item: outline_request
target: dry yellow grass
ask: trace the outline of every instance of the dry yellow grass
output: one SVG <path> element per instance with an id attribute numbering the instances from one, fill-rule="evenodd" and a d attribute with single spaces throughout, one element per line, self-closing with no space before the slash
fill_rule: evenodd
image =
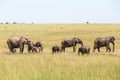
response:
<path id="1" fill-rule="evenodd" d="M 1 24 L 0 27 L 0 80 L 120 80 L 120 52 L 120 36 L 119 38 L 120 33 L 120 29 L 119 24 L 89 24 L 91 25 L 85 24 L 40 24 L 42 25 L 36 24 Z M 7 38 L 11 36 L 27 36 L 33 41 L 41 41 L 43 44 L 44 48 L 44 52 L 42 53 L 35 54 L 31 53 L 31 54 L 27 53 L 27 52 L 26 46 L 25 45 L 25 50 L 24 54 L 20 54 L 18 49 L 17 54 L 10 54 L 6 43 Z M 52 55 L 51 51 L 51 47 L 56 44 L 60 45 L 61 40 L 65 38 L 73 37 L 74 36 L 78 37 L 83 40 L 85 45 L 89 45 L 91 49 L 91 53 L 88 57 L 87 55 L 82 56 L 78 56 L 76 51 L 76 53 L 72 53 L 72 48 L 67 48 L 65 53 L 63 53 Z M 105 52 L 105 48 L 101 48 L 101 53 L 97 53 L 97 50 L 94 54 L 92 51 L 93 47 L 93 42 L 95 38 L 99 37 L 100 36 L 115 36 L 116 40 L 115 41 L 116 45 L 115 46 L 115 52 L 107 53 Z M 77 45 L 78 49 L 79 45 Z"/>

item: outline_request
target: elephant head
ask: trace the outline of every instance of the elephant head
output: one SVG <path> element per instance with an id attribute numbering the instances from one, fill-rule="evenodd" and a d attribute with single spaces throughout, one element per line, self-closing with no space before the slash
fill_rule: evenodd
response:
<path id="1" fill-rule="evenodd" d="M 81 52 L 82 51 L 82 47 L 78 49 L 78 52 Z"/>
<path id="2" fill-rule="evenodd" d="M 81 39 L 77 38 L 74 37 L 73 40 L 75 40 L 76 44 L 77 44 L 77 43 L 82 45 L 83 47 L 83 41 Z"/>
<path id="3" fill-rule="evenodd" d="M 25 44 L 30 44 L 30 42 L 31 42 L 29 38 L 25 37 L 20 37 L 19 42 Z"/>
<path id="4" fill-rule="evenodd" d="M 114 40 L 115 42 L 115 37 L 111 36 L 109 38 L 110 43 L 114 44 L 113 45 L 113 53 L 114 51 L 115 45 Z"/>
<path id="5" fill-rule="evenodd" d="M 17 42 L 19 42 L 20 52 L 23 53 L 24 48 L 24 44 L 28 44 L 27 45 L 31 43 L 29 42 L 31 42 L 29 38 L 25 37 L 20 37 L 19 41 Z"/>

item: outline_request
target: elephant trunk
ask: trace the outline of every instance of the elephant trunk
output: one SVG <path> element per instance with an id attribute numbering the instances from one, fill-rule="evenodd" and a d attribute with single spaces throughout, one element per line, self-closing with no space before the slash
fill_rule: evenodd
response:
<path id="1" fill-rule="evenodd" d="M 84 46 L 82 41 L 81 44 L 83 46 Z"/>
<path id="2" fill-rule="evenodd" d="M 113 46 L 113 53 L 115 49 L 115 46 L 114 42 L 112 42 Z"/>

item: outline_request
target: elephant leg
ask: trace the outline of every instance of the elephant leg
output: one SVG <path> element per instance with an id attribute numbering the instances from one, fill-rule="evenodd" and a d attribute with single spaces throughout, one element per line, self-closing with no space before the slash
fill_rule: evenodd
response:
<path id="1" fill-rule="evenodd" d="M 39 47 L 39 52 L 43 52 L 43 47 Z"/>
<path id="2" fill-rule="evenodd" d="M 97 48 L 99 53 L 100 53 L 100 48 L 99 47 Z"/>
<path id="3" fill-rule="evenodd" d="M 58 53 L 58 50 L 56 50 L 56 53 Z"/>
<path id="4" fill-rule="evenodd" d="M 52 49 L 52 54 L 54 54 L 54 49 Z"/>
<path id="5" fill-rule="evenodd" d="M 55 50 L 55 53 L 57 53 L 57 50 Z"/>
<path id="6" fill-rule="evenodd" d="M 61 46 L 61 53 L 62 51 L 65 52 L 65 47 Z"/>
<path id="7" fill-rule="evenodd" d="M 37 52 L 36 48 L 32 48 L 32 53 L 37 53 Z"/>
<path id="8" fill-rule="evenodd" d="M 38 47 L 40 53 L 41 50 L 42 52 L 42 48 Z"/>
<path id="9" fill-rule="evenodd" d="M 81 52 L 82 57 L 83 55 L 85 54 Z"/>
<path id="10" fill-rule="evenodd" d="M 96 48 L 95 46 L 93 49 L 93 52 L 95 52 Z"/>
<path id="11" fill-rule="evenodd" d="M 16 49 L 12 48 L 11 51 L 13 53 L 17 52 L 16 51 Z"/>
<path id="12" fill-rule="evenodd" d="M 20 53 L 23 53 L 24 47 L 24 45 L 20 45 Z"/>
<path id="13" fill-rule="evenodd" d="M 52 51 L 53 54 L 56 52 Z"/>
<path id="14" fill-rule="evenodd" d="M 108 49 L 110 53 L 111 51 L 110 46 L 108 44 L 106 47 L 106 52 L 108 52 Z"/>
<path id="15" fill-rule="evenodd" d="M 30 53 L 31 49 L 32 48 L 28 48 L 28 53 Z"/>
<path id="16" fill-rule="evenodd" d="M 111 49 L 109 43 L 108 46 L 109 52 L 111 52 Z"/>
<path id="17" fill-rule="evenodd" d="M 10 51 L 10 52 L 14 53 L 12 46 L 9 44 L 8 43 L 8 47 Z"/>
<path id="18" fill-rule="evenodd" d="M 109 52 L 111 52 L 111 49 L 109 45 L 108 50 L 109 48 Z"/>
<path id="19" fill-rule="evenodd" d="M 63 50 L 64 49 L 59 50 L 62 52 Z"/>
<path id="20" fill-rule="evenodd" d="M 90 53 L 90 49 L 89 47 L 88 53 Z"/>
<path id="21" fill-rule="evenodd" d="M 62 51 L 65 52 L 65 47 L 62 46 L 61 51 L 62 53 Z"/>
<path id="22" fill-rule="evenodd" d="M 88 55 L 90 52 L 90 50 L 87 50 Z"/>
<path id="23" fill-rule="evenodd" d="M 108 46 L 106 46 L 106 52 L 108 52 Z"/>
<path id="24" fill-rule="evenodd" d="M 73 46 L 73 52 L 77 51 L 76 50 L 75 46 Z"/>
<path id="25" fill-rule="evenodd" d="M 11 50 L 12 53 L 15 53 L 16 51 L 13 47 Z"/>
<path id="26" fill-rule="evenodd" d="M 43 47 L 41 47 L 41 52 L 43 52 Z"/>
<path id="27" fill-rule="evenodd" d="M 65 48 L 64 47 L 63 52 L 65 52 Z"/>
<path id="28" fill-rule="evenodd" d="M 115 45 L 113 41 L 113 53 L 115 49 Z"/>
<path id="29" fill-rule="evenodd" d="M 30 50 L 29 48 L 28 53 L 30 53 L 31 49 Z"/>
<path id="30" fill-rule="evenodd" d="M 80 55 L 80 52 L 78 50 L 78 55 Z"/>
<path id="31" fill-rule="evenodd" d="M 33 48 L 32 51 L 33 54 L 35 52 Z"/>
<path id="32" fill-rule="evenodd" d="M 37 50 L 35 48 L 35 53 L 37 53 Z"/>

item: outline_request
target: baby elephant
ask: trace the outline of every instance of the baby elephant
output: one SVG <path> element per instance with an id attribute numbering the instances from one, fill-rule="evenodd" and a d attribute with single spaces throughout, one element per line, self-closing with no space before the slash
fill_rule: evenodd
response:
<path id="1" fill-rule="evenodd" d="M 80 51 L 82 55 L 87 54 L 91 53 L 90 52 L 90 47 L 88 46 L 83 46 L 79 48 L 78 51 L 78 55 L 80 55 Z"/>
<path id="2" fill-rule="evenodd" d="M 52 49 L 52 53 L 56 53 L 60 52 L 60 47 L 56 45 L 57 46 L 53 46 Z"/>
<path id="3" fill-rule="evenodd" d="M 32 49 L 32 52 L 37 52 L 37 49 L 39 49 L 39 52 L 44 50 L 43 49 L 43 48 L 41 43 L 39 42 L 33 43 L 35 42 L 30 42 L 28 45 L 28 51 L 29 53 Z"/>
<path id="4" fill-rule="evenodd" d="M 34 52 L 37 53 L 37 47 L 32 47 L 32 49 L 31 49 L 34 54 Z"/>
<path id="5" fill-rule="evenodd" d="M 39 53 L 41 51 L 42 52 L 43 51 L 43 47 L 41 42 L 36 42 L 35 44 L 35 48 L 36 46 L 39 50 Z"/>

